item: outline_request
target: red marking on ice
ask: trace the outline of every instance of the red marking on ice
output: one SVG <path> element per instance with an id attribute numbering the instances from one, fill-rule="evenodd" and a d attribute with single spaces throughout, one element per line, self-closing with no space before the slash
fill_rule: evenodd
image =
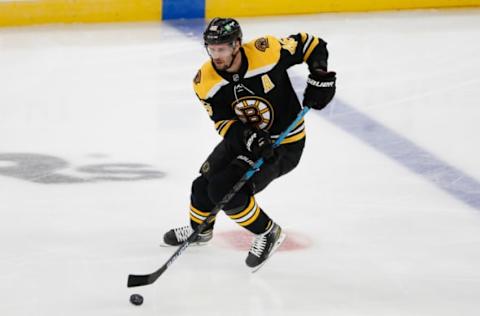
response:
<path id="1" fill-rule="evenodd" d="M 219 244 L 228 248 L 232 248 L 236 250 L 248 251 L 254 238 L 253 234 L 249 232 L 239 230 L 241 231 L 232 231 L 220 232 L 214 233 L 214 239 L 219 242 Z M 286 238 L 285 240 L 277 251 L 295 251 L 307 248 L 311 246 L 312 242 L 309 237 L 299 233 L 288 231 L 286 231 Z"/>

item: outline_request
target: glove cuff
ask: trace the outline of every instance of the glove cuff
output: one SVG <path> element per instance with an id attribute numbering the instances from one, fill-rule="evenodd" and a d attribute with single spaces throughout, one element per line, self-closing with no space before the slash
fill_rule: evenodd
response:
<path id="1" fill-rule="evenodd" d="M 310 74 L 307 79 L 307 83 L 312 86 L 314 86 L 320 88 L 330 88 L 335 86 L 335 82 L 336 80 L 335 78 L 331 78 L 334 80 L 328 80 L 315 78 L 312 74 Z"/>

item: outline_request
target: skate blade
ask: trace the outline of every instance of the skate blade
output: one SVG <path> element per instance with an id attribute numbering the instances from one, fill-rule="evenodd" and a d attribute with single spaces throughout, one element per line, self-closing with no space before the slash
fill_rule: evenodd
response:
<path id="1" fill-rule="evenodd" d="M 251 268 L 251 273 L 255 273 L 256 272 L 271 258 L 274 253 L 280 246 L 284 241 L 286 237 L 286 235 L 283 231 L 280 235 L 279 239 L 276 242 L 270 254 L 266 260 L 259 265 L 253 268 Z"/>
<path id="2" fill-rule="evenodd" d="M 193 242 L 195 243 L 191 243 L 190 246 L 201 246 L 201 247 L 205 246 L 209 244 L 209 242 Z M 178 247 L 181 245 L 171 245 L 167 244 L 163 241 L 161 241 L 159 245 L 161 247 Z"/>

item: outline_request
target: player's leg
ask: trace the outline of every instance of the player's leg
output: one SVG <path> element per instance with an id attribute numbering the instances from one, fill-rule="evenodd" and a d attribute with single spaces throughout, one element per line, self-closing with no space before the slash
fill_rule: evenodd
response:
<path id="1" fill-rule="evenodd" d="M 285 235 L 279 225 L 274 222 L 255 200 L 254 193 L 259 192 L 265 188 L 275 179 L 287 173 L 296 167 L 300 159 L 303 150 L 304 140 L 297 143 L 282 146 L 277 149 L 277 156 L 275 160 L 265 163 L 263 168 L 256 174 L 250 183 L 240 190 L 225 208 L 225 213 L 238 224 L 256 235 L 256 237 L 251 247 L 246 260 L 246 264 L 251 268 L 258 269 L 279 246 L 283 242 Z M 247 156 L 240 155 L 229 165 L 221 172 L 216 173 L 211 179 L 208 189 L 209 196 L 212 201 L 217 201 L 222 198 L 235 183 L 253 163 Z"/>
<path id="2" fill-rule="evenodd" d="M 177 246 L 183 243 L 203 221 L 209 214 L 211 209 L 213 209 L 214 205 L 210 200 L 207 193 L 208 181 L 203 175 L 201 175 L 193 181 L 191 190 L 190 217 L 190 225 L 183 226 L 171 229 L 166 233 L 164 235 L 164 244 L 170 246 Z M 213 235 L 214 220 L 201 234 L 199 234 L 194 244 L 198 245 L 202 245 L 209 242 Z"/>
<path id="3" fill-rule="evenodd" d="M 211 175 L 217 172 L 230 163 L 231 157 L 223 140 L 220 144 L 218 144 L 203 164 L 200 171 L 201 175 L 193 181 L 191 189 L 191 198 L 189 210 L 190 225 L 188 225 L 172 229 L 164 235 L 164 245 L 177 246 L 184 242 L 198 226 L 209 214 L 216 204 L 209 198 L 208 191 L 209 179 Z M 204 232 L 199 235 L 195 244 L 200 245 L 207 243 L 212 238 L 215 221 L 213 221 Z"/>
<path id="4" fill-rule="evenodd" d="M 294 143 L 282 145 L 275 150 L 275 158 L 263 165 L 260 171 L 255 174 L 252 178 L 250 185 L 252 189 L 253 193 L 259 193 L 264 189 L 274 180 L 292 171 L 298 164 L 302 155 L 305 142 L 305 138 Z"/>
<path id="5" fill-rule="evenodd" d="M 296 143 L 282 146 L 277 149 L 277 159 L 265 164 L 264 168 L 254 176 L 251 183 L 252 193 L 258 193 L 267 187 L 272 181 L 294 169 L 298 164 L 302 154 L 305 140 L 302 140 Z M 271 220 L 271 226 L 266 228 L 265 233 L 257 234 L 253 242 L 246 259 L 246 264 L 254 271 L 258 270 L 283 242 L 286 236 L 279 225 Z"/>
<path id="6" fill-rule="evenodd" d="M 247 184 L 236 194 L 224 208 L 224 212 L 234 221 L 239 225 L 257 236 L 256 237 L 249 252 L 245 263 L 252 268 L 258 268 L 281 243 L 285 236 L 282 232 L 280 226 L 275 223 L 271 219 L 258 204 L 252 193 L 251 187 Z M 214 201 L 219 201 L 242 175 L 248 167 L 246 156 L 241 156 L 235 160 L 221 172 L 212 177 L 208 189 L 210 198 Z"/>

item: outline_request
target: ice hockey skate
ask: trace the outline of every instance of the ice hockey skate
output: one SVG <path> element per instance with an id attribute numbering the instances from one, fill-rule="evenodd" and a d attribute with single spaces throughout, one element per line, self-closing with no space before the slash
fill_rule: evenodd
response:
<path id="1" fill-rule="evenodd" d="M 184 226 L 182 227 L 174 228 L 165 233 L 163 239 L 163 243 L 161 243 L 161 246 L 169 247 L 170 246 L 179 246 L 190 237 L 189 236 L 195 231 L 189 226 Z M 213 230 L 211 229 L 207 231 L 198 235 L 196 239 L 191 245 L 196 245 L 200 246 L 205 245 L 212 239 L 213 235 Z"/>
<path id="2" fill-rule="evenodd" d="M 286 234 L 282 230 L 280 226 L 275 223 L 273 223 L 270 229 L 266 232 L 257 236 L 253 242 L 248 254 L 246 261 L 247 266 L 251 268 L 252 273 L 258 271 L 266 262 L 278 248 L 282 244 L 286 237 Z"/>

